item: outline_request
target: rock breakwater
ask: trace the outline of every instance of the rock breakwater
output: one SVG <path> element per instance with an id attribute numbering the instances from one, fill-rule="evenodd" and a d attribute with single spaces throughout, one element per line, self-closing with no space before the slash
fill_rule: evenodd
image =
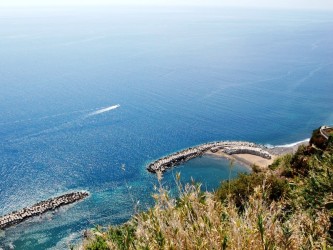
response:
<path id="1" fill-rule="evenodd" d="M 40 215 L 48 211 L 54 210 L 62 206 L 70 204 L 83 199 L 90 195 L 88 192 L 73 192 L 43 201 L 36 204 L 30 207 L 27 207 L 22 209 L 0 217 L 0 229 L 4 229 L 10 226 L 20 223 L 25 220 L 32 217 Z"/>
<path id="2" fill-rule="evenodd" d="M 155 173 L 159 171 L 163 172 L 177 165 L 179 165 L 194 158 L 201 156 L 209 151 L 214 152 L 221 151 L 225 153 L 230 155 L 235 154 L 250 154 L 254 155 L 259 156 L 266 159 L 271 159 L 272 157 L 265 146 L 264 146 L 249 142 L 235 141 L 222 141 L 218 142 L 207 143 L 200 145 L 183 150 L 177 152 L 164 157 L 153 162 L 148 165 L 147 170 L 150 172 Z"/>

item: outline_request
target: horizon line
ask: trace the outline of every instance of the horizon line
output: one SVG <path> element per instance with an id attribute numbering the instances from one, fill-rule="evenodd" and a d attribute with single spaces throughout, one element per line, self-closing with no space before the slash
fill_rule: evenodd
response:
<path id="1" fill-rule="evenodd" d="M 0 5 L 0 10 L 9 8 L 14 9 L 41 8 L 76 8 L 97 7 L 95 8 L 102 7 L 132 7 L 136 8 L 145 7 L 181 7 L 179 8 L 188 7 L 203 7 L 201 8 L 209 7 L 213 7 L 235 9 L 250 9 L 286 10 L 314 11 L 319 11 L 332 12 L 333 8 L 303 6 L 303 7 L 278 6 L 261 6 L 255 5 L 251 6 L 247 5 L 245 6 L 228 4 L 210 3 L 203 4 L 187 3 L 176 4 L 174 3 L 113 3 L 84 3 L 78 4 L 80 3 L 62 4 L 53 3 L 51 4 L 10 4 Z"/>

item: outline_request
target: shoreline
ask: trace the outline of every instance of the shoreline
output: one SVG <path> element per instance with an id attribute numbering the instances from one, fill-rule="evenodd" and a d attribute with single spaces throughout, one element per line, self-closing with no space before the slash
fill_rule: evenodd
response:
<path id="1" fill-rule="evenodd" d="M 267 168 L 277 157 L 291 153 L 295 153 L 300 145 L 308 145 L 310 139 L 306 139 L 295 143 L 270 147 L 249 142 L 235 141 L 224 141 L 208 143 L 203 144 L 176 152 L 152 162 L 147 166 L 147 170 L 152 173 L 160 172 L 164 172 L 176 166 L 203 155 L 225 158 L 229 160 L 234 160 L 252 170 L 252 166 L 256 165 L 261 168 Z"/>
<path id="2" fill-rule="evenodd" d="M 184 163 L 192 159 L 196 158 L 205 154 L 209 152 L 213 153 L 222 152 L 228 155 L 243 154 L 248 154 L 257 156 L 268 160 L 272 159 L 272 154 L 268 150 L 266 146 L 244 141 L 221 141 L 217 142 L 212 142 L 199 145 L 182 150 L 161 158 L 152 162 L 147 166 L 147 170 L 152 173 L 164 172 L 173 167 Z"/>
<path id="3" fill-rule="evenodd" d="M 229 155 L 222 152 L 218 152 L 214 153 L 210 152 L 206 152 L 208 153 L 203 154 L 209 157 L 222 158 L 229 160 L 229 161 L 233 160 L 243 166 L 252 171 L 252 166 L 255 165 L 259 166 L 261 168 L 265 168 L 269 165 L 275 160 L 277 156 L 273 155 L 271 159 L 266 159 L 256 156 L 249 154 L 239 154 Z"/>
<path id="4" fill-rule="evenodd" d="M 14 225 L 18 224 L 30 218 L 38 216 L 50 211 L 54 210 L 60 207 L 71 204 L 84 199 L 89 196 L 88 192 L 83 191 L 81 192 L 75 192 L 69 193 L 39 202 L 29 207 L 26 207 L 20 210 L 14 211 L 6 215 L 0 216 L 0 231 Z"/>
<path id="5" fill-rule="evenodd" d="M 230 160 L 234 160 L 248 168 L 252 170 L 252 166 L 255 165 L 259 166 L 261 168 L 266 168 L 271 164 L 273 163 L 275 159 L 279 157 L 287 154 L 291 154 L 296 152 L 299 146 L 304 145 L 308 145 L 309 141 L 309 139 L 304 140 L 300 141 L 297 142 L 284 145 L 281 145 L 268 148 L 267 149 L 268 152 L 271 153 L 272 158 L 270 159 L 265 159 L 258 156 L 253 155 L 249 154 L 239 154 L 229 155 L 222 152 L 218 152 L 214 153 L 210 152 L 207 152 L 206 155 L 211 156 L 218 157 L 222 157 Z"/>

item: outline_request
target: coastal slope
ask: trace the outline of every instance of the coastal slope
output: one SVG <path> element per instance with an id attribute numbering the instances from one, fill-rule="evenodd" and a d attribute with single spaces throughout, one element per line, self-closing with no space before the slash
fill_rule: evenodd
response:
<path id="1" fill-rule="evenodd" d="M 180 174 L 175 175 L 179 193 L 176 198 L 171 196 L 169 190 L 165 189 L 161 182 L 156 194 L 152 195 L 156 204 L 145 212 L 141 212 L 132 217 L 127 223 L 117 226 L 110 226 L 86 233 L 83 248 L 87 250 L 100 249 L 246 249 L 254 250 L 259 249 L 328 249 L 332 248 L 333 228 L 333 201 L 332 197 L 333 183 L 333 134 L 322 144 L 322 138 L 315 130 L 309 144 L 300 146 L 294 154 L 286 154 L 276 159 L 268 168 L 249 174 L 242 174 L 238 177 L 221 183 L 220 187 L 214 192 L 203 192 L 198 184 L 182 184 Z"/>

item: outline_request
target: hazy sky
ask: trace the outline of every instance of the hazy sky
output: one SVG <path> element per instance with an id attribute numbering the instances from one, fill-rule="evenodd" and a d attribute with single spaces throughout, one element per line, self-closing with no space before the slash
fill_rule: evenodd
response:
<path id="1" fill-rule="evenodd" d="M 287 8 L 291 8 L 295 9 L 299 8 L 314 9 L 329 9 L 333 10 L 333 0 L 0 0 L 0 7 L 7 6 L 50 6 L 73 5 L 96 5 L 115 4 L 138 5 L 207 5 L 237 6 L 243 7 L 256 7 Z"/>

